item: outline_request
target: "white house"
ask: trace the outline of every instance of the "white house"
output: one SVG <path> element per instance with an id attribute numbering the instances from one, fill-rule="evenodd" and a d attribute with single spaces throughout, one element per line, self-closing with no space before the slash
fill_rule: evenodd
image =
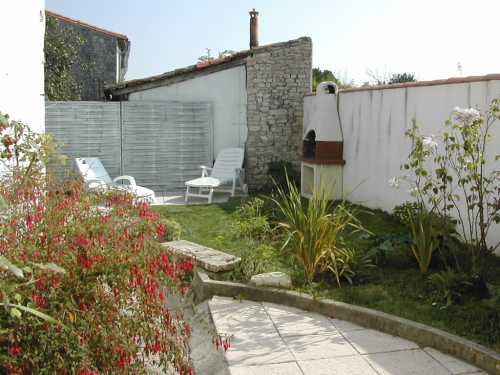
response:
<path id="1" fill-rule="evenodd" d="M 44 62 L 45 0 L 2 0 L 0 4 L 0 13 L 2 17 L 2 32 L 0 32 L 0 44 L 3 52 L 0 61 L 0 112 L 9 114 L 11 118 L 28 124 L 34 131 L 43 132 L 45 128 L 44 77 Z"/>

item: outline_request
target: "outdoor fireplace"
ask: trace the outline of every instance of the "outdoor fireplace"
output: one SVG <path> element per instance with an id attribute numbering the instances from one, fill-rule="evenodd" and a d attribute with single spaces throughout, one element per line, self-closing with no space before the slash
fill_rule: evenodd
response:
<path id="1" fill-rule="evenodd" d="M 301 176 L 301 191 L 303 196 L 310 197 L 314 188 L 321 185 L 330 192 L 332 200 L 342 198 L 342 169 L 345 162 L 343 158 L 343 139 L 337 107 L 337 86 L 332 82 L 324 82 L 318 85 L 316 95 L 306 96 L 304 100 L 304 120 Z"/>

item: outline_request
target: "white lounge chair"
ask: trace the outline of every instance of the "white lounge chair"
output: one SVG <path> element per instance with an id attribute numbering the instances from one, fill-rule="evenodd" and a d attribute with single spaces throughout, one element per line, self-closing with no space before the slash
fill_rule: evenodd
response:
<path id="1" fill-rule="evenodd" d="M 155 194 L 153 190 L 137 185 L 133 176 L 120 176 L 113 179 L 112 180 L 98 157 L 88 157 L 86 158 L 76 158 L 75 161 L 76 166 L 79 173 L 83 178 L 87 190 L 105 190 L 114 188 L 121 189 L 128 191 L 135 196 L 137 200 L 145 202 L 154 203 L 155 199 Z"/>
<path id="2" fill-rule="evenodd" d="M 231 192 L 231 196 L 235 196 L 236 183 L 239 182 L 243 191 L 246 192 L 246 185 L 243 184 L 243 170 L 244 150 L 241 148 L 230 148 L 220 151 L 212 168 L 201 166 L 202 172 L 202 177 L 185 182 L 186 187 L 185 202 L 187 203 L 190 196 L 199 197 L 208 199 L 208 203 L 212 203 L 212 199 L 214 190 Z M 220 186 L 231 184 L 231 189 L 221 189 Z M 199 193 L 191 193 L 190 188 L 197 188 Z M 202 192 L 208 190 L 208 195 Z"/>

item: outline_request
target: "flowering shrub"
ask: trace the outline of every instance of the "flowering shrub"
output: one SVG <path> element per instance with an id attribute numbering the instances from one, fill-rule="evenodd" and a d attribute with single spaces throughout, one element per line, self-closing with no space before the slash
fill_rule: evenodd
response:
<path id="1" fill-rule="evenodd" d="M 0 373 L 17 374 L 69 374 L 146 373 L 149 366 L 158 366 L 164 370 L 175 369 L 181 374 L 194 374 L 189 358 L 188 344 L 190 329 L 181 312 L 167 308 L 165 303 L 174 293 L 182 296 L 188 293 L 194 263 L 189 259 L 175 259 L 154 239 L 165 236 L 165 226 L 158 222 L 158 215 L 147 204 L 135 202 L 127 193 L 110 192 L 100 195 L 87 195 L 78 181 L 59 183 L 51 176 L 43 173 L 43 161 L 47 157 L 42 137 L 32 134 L 26 126 L 0 117 L 0 139 L 12 138 L 0 150 L 3 161 L 9 159 L 9 173 L 0 180 L 0 196 L 3 203 L 0 209 L 0 301 Z M 30 163 L 18 163 L 25 157 Z"/>
<path id="2" fill-rule="evenodd" d="M 438 137 L 421 135 L 416 124 L 406 133 L 413 143 L 413 148 L 403 169 L 412 172 L 411 176 L 402 177 L 411 184 L 410 193 L 414 196 L 421 207 L 427 207 L 430 213 L 435 213 L 444 219 L 455 217 L 458 221 L 458 226 L 465 241 L 470 247 L 472 264 L 475 272 L 480 272 L 484 265 L 485 256 L 493 252 L 500 244 L 487 245 L 487 236 L 495 223 L 500 223 L 500 171 L 498 167 L 499 154 L 488 160 L 487 155 L 487 146 L 491 136 L 491 129 L 500 118 L 500 99 L 494 99 L 487 112 L 483 114 L 472 108 L 467 109 L 455 108 L 453 121 L 447 121 L 446 130 Z M 388 182 L 395 187 L 399 187 L 400 178 L 393 178 Z"/>

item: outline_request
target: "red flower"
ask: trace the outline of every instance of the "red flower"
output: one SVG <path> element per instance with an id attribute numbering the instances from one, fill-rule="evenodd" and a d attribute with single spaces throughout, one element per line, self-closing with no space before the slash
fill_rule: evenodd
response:
<path id="1" fill-rule="evenodd" d="M 166 225 L 162 223 L 158 225 L 157 229 L 156 233 L 157 232 L 158 237 L 163 237 L 165 235 L 166 231 Z"/>
<path id="2" fill-rule="evenodd" d="M 35 304 L 38 308 L 44 308 L 48 307 L 48 303 L 47 299 L 40 295 L 36 293 L 33 293 L 32 295 L 32 299 Z"/>
<path id="3" fill-rule="evenodd" d="M 24 349 L 20 346 L 16 344 L 16 345 L 10 347 L 9 349 L 9 353 L 13 356 L 17 356 L 21 354 L 22 354 L 23 350 Z"/>
<path id="4" fill-rule="evenodd" d="M 159 299 L 163 302 L 165 299 L 165 294 L 162 290 L 159 294 Z"/>
<path id="5" fill-rule="evenodd" d="M 79 375 L 98 375 L 98 373 L 92 370 L 88 369 L 83 369 L 85 370 L 81 370 L 76 374 Z"/>
<path id="6" fill-rule="evenodd" d="M 45 289 L 45 285 L 46 281 L 45 277 L 42 277 L 35 282 L 35 286 L 38 290 L 43 291 Z"/>
<path id="7" fill-rule="evenodd" d="M 89 246 L 91 241 L 84 235 L 76 235 L 74 239 L 74 244 L 83 248 L 84 249 L 85 249 Z"/>
<path id="8" fill-rule="evenodd" d="M 30 230 L 33 228 L 34 224 L 34 216 L 30 214 L 29 213 L 26 217 L 26 225 L 29 231 Z"/>
<path id="9" fill-rule="evenodd" d="M 179 266 L 181 270 L 187 271 L 191 271 L 192 270 L 194 265 L 193 266 L 193 261 L 190 257 L 183 262 Z"/>
<path id="10" fill-rule="evenodd" d="M 14 144 L 15 142 L 15 141 L 11 136 L 7 135 L 5 135 L 2 140 L 3 145 L 6 147 L 8 147 Z"/>
<path id="11" fill-rule="evenodd" d="M 159 353 L 161 350 L 161 346 L 160 342 L 156 341 L 151 347 L 151 350 L 155 353 Z"/>
<path id="12" fill-rule="evenodd" d="M 145 288 L 147 293 L 152 296 L 155 295 L 158 287 L 158 284 L 153 280 L 149 280 L 147 283 Z"/>
<path id="13" fill-rule="evenodd" d="M 84 254 L 79 257 L 79 261 L 81 266 L 86 269 L 90 269 L 93 265 L 93 261 L 91 258 Z"/>
<path id="14" fill-rule="evenodd" d="M 58 287 L 60 283 L 60 278 L 56 275 L 52 275 L 51 280 L 51 285 L 53 289 L 54 287 L 54 289 Z"/>

